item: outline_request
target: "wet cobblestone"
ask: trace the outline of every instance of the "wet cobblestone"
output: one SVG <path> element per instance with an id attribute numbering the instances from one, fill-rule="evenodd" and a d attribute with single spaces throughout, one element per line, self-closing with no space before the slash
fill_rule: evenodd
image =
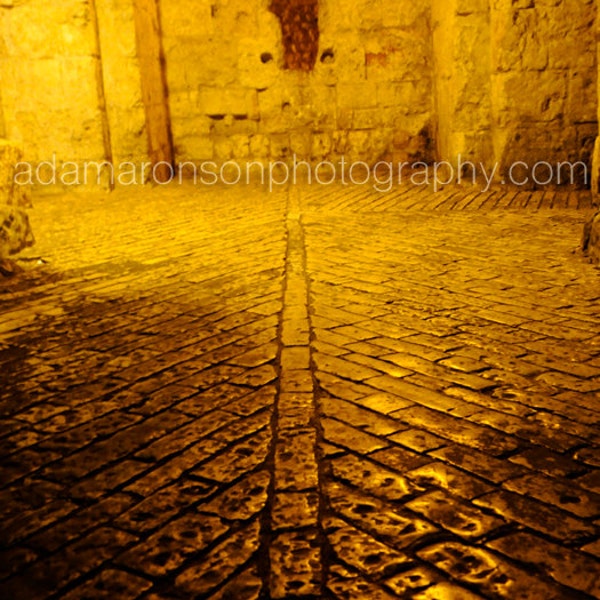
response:
<path id="1" fill-rule="evenodd" d="M 360 193 L 343 186 L 283 188 L 270 194 L 259 186 L 210 189 L 186 186 L 40 196 L 31 215 L 38 243 L 24 257 L 42 256 L 47 264 L 0 282 L 0 596 L 20 600 L 158 600 L 377 599 L 437 600 L 600 599 L 600 272 L 575 252 L 591 203 L 586 192 L 555 192 L 552 209 L 539 207 L 538 194 L 505 189 L 477 195 L 471 188 Z"/>

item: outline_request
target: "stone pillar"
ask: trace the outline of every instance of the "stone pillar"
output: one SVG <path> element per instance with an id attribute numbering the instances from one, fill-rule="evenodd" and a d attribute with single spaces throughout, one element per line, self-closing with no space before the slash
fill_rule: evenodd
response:
<path id="1" fill-rule="evenodd" d="M 486 166 L 494 161 L 491 134 L 490 59 L 490 19 L 489 0 L 433 0 L 432 14 L 436 101 L 438 118 L 437 129 L 438 158 L 456 164 L 460 158 L 465 161 L 483 162 Z"/>
<path id="2" fill-rule="evenodd" d="M 103 90 L 106 102 L 106 114 L 110 135 L 110 154 L 115 164 L 126 161 L 140 163 L 148 160 L 148 145 L 146 137 L 145 115 L 142 94 L 142 86 L 134 21 L 134 9 L 132 0 L 95 0 L 100 50 L 102 61 Z"/>

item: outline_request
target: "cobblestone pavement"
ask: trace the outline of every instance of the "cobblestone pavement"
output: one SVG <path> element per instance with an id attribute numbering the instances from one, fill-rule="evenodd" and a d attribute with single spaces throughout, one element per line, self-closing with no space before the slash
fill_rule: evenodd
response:
<path id="1" fill-rule="evenodd" d="M 322 188 L 299 187 L 268 192 L 257 186 L 216 189 L 187 186 L 42 196 L 31 217 L 38 244 L 25 255 L 26 273 L 0 284 L 0 543 L 0 597 L 13 599 L 128 600 L 303 598 L 451 600 L 489 599 L 600 599 L 600 272 L 575 251 L 590 204 L 587 193 L 458 189 L 402 188 L 388 194 L 338 185 Z"/>

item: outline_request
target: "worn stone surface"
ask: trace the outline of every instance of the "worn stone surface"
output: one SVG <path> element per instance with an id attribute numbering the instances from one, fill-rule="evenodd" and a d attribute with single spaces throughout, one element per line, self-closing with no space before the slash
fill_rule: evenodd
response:
<path id="1" fill-rule="evenodd" d="M 542 598 L 600 598 L 599 581 L 600 369 L 599 271 L 575 252 L 581 227 L 592 211 L 590 193 L 556 190 L 551 197 L 503 188 L 452 187 L 439 193 L 401 185 L 387 194 L 339 184 L 325 188 L 301 186 L 270 193 L 260 186 L 211 189 L 190 185 L 118 190 L 112 193 L 44 195 L 34 199 L 38 245 L 23 256 L 48 262 L 4 282 L 0 292 L 0 536 L 0 588 L 7 597 L 34 599 L 129 598 L 137 600 L 309 598 L 439 600 Z"/>

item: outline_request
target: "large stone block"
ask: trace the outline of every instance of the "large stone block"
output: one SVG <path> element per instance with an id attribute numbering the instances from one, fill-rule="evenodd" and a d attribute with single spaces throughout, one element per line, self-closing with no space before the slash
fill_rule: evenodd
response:
<path id="1" fill-rule="evenodd" d="M 257 118 L 258 114 L 258 99 L 256 90 L 240 87 L 202 87 L 200 91 L 198 99 L 198 108 L 202 114 L 211 115 L 230 115 L 245 116 L 248 118 Z"/>
<path id="2" fill-rule="evenodd" d="M 338 84 L 337 89 L 337 103 L 339 108 L 375 108 L 377 104 L 377 96 L 376 92 L 377 88 L 375 84 L 362 83 L 360 84 Z"/>
<path id="3" fill-rule="evenodd" d="M 584 231 L 582 242 L 582 249 L 592 262 L 596 263 L 600 263 L 600 211 L 586 224 Z"/>
<path id="4" fill-rule="evenodd" d="M 273 85 L 278 79 L 283 58 L 280 44 L 277 39 L 255 39 L 243 38 L 238 45 L 238 63 L 239 81 L 242 86 L 259 90 L 263 90 Z"/>

